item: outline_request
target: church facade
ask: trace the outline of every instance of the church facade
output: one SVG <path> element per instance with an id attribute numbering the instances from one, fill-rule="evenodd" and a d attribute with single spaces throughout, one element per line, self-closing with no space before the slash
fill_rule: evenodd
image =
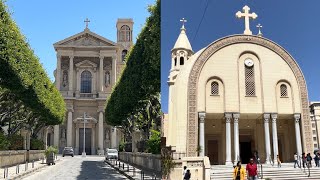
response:
<path id="1" fill-rule="evenodd" d="M 80 154 L 85 151 L 88 154 L 103 154 L 106 148 L 118 148 L 122 135 L 121 131 L 116 127 L 108 125 L 105 121 L 104 117 L 106 100 L 110 95 L 114 86 L 125 63 L 125 56 L 133 44 L 132 39 L 133 19 L 118 19 L 116 24 L 117 36 L 117 42 L 114 42 L 90 31 L 87 25 L 84 31 L 53 44 L 57 55 L 57 68 L 54 73 L 56 86 L 64 98 L 67 107 L 66 120 L 63 124 L 54 126 L 54 128 L 48 128 L 47 144 L 57 146 L 61 153 L 64 146 L 73 147 L 76 154 Z M 90 22 L 87 19 L 86 23 Z"/>
<path id="2" fill-rule="evenodd" d="M 293 155 L 296 151 L 300 155 L 304 152 L 313 154 L 314 147 L 312 137 L 312 131 L 309 113 L 308 93 L 305 80 L 302 72 L 294 58 L 282 47 L 269 39 L 262 37 L 261 33 L 253 35 L 249 28 L 249 20 L 257 17 L 255 13 L 249 14 L 249 8 L 244 6 L 243 13 L 238 12 L 236 16 L 245 18 L 246 22 L 244 34 L 227 36 L 217 40 L 194 54 L 183 24 L 180 34 L 171 52 L 172 62 L 168 80 L 169 94 L 168 115 L 166 141 L 166 146 L 171 146 L 175 153 L 190 157 L 201 156 L 208 156 L 211 164 L 232 164 L 239 160 L 246 164 L 256 151 L 262 163 L 276 162 L 277 155 L 285 162 L 293 161 Z"/>

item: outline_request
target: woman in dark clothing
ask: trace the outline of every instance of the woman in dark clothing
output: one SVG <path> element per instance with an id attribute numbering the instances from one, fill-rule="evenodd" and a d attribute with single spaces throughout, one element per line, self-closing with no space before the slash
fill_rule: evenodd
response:
<path id="1" fill-rule="evenodd" d="M 184 179 L 185 180 L 190 180 L 191 176 L 191 175 L 189 168 L 185 174 Z"/>

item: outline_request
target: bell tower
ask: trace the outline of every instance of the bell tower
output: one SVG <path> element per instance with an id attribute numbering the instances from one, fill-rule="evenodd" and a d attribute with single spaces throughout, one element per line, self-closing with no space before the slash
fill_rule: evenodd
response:
<path id="1" fill-rule="evenodd" d="M 132 38 L 133 28 L 133 23 L 134 25 L 133 19 L 129 18 L 130 19 L 118 19 L 117 22 L 116 26 L 117 30 L 117 43 L 119 46 L 120 57 L 120 62 L 125 62 L 125 58 L 128 52 L 132 46 L 133 44 Z"/>

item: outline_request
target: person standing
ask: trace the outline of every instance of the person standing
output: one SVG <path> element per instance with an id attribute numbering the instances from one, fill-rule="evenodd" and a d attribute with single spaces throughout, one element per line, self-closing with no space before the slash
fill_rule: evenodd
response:
<path id="1" fill-rule="evenodd" d="M 244 180 L 245 178 L 246 173 L 245 172 L 244 168 L 241 166 L 241 162 L 239 161 L 238 160 L 237 165 L 234 169 L 233 176 L 233 180 Z"/>
<path id="2" fill-rule="evenodd" d="M 246 169 L 248 177 L 248 180 L 255 180 L 259 179 L 257 177 L 257 166 L 254 162 L 253 158 L 250 158 L 250 163 L 247 164 Z"/>
<path id="3" fill-rule="evenodd" d="M 320 154 L 316 153 L 314 158 L 316 167 L 319 167 L 319 155 Z"/>
<path id="4" fill-rule="evenodd" d="M 183 175 L 182 173 L 183 180 L 184 180 L 185 175 L 187 171 L 187 166 L 184 166 L 183 171 Z"/>
<path id="5" fill-rule="evenodd" d="M 185 174 L 184 176 L 184 180 L 190 180 L 191 176 L 190 170 L 188 169 Z"/>
<path id="6" fill-rule="evenodd" d="M 312 162 L 312 158 L 309 152 L 307 155 L 306 161 L 307 159 L 307 167 L 310 168 L 312 167 L 311 160 Z"/>
<path id="7" fill-rule="evenodd" d="M 303 167 L 304 169 L 306 166 L 307 161 L 305 153 L 302 153 Z"/>
<path id="8" fill-rule="evenodd" d="M 278 167 L 281 167 L 281 161 L 279 157 L 279 155 L 277 155 L 277 159 Z"/>
<path id="9" fill-rule="evenodd" d="M 298 161 L 298 157 L 297 153 L 294 153 L 294 167 L 295 169 L 297 164 L 298 166 L 299 167 Z"/>

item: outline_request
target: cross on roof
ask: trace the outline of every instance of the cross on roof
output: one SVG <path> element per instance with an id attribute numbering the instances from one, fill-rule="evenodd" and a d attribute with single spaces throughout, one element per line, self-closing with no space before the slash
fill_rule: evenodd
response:
<path id="1" fill-rule="evenodd" d="M 90 21 L 87 17 L 85 21 L 84 21 L 86 24 L 86 29 L 88 29 L 88 24 Z"/>
<path id="2" fill-rule="evenodd" d="M 182 22 L 182 28 L 184 28 L 184 24 L 188 21 L 184 18 L 183 18 L 179 21 Z"/>
<path id="3" fill-rule="evenodd" d="M 258 36 L 262 36 L 263 35 L 261 31 L 261 29 L 263 26 L 259 23 L 256 27 L 258 28 L 259 32 L 258 31 Z"/>
<path id="4" fill-rule="evenodd" d="M 250 14 L 250 12 L 249 14 L 250 9 L 247 5 L 243 7 L 243 13 L 239 11 L 236 13 L 236 17 L 240 18 L 244 18 L 245 20 L 245 27 L 244 34 L 248 35 L 252 35 L 252 33 L 250 29 L 250 25 L 249 22 L 250 18 L 252 19 L 256 19 L 258 17 L 257 14 L 254 13 L 254 12 Z"/>

